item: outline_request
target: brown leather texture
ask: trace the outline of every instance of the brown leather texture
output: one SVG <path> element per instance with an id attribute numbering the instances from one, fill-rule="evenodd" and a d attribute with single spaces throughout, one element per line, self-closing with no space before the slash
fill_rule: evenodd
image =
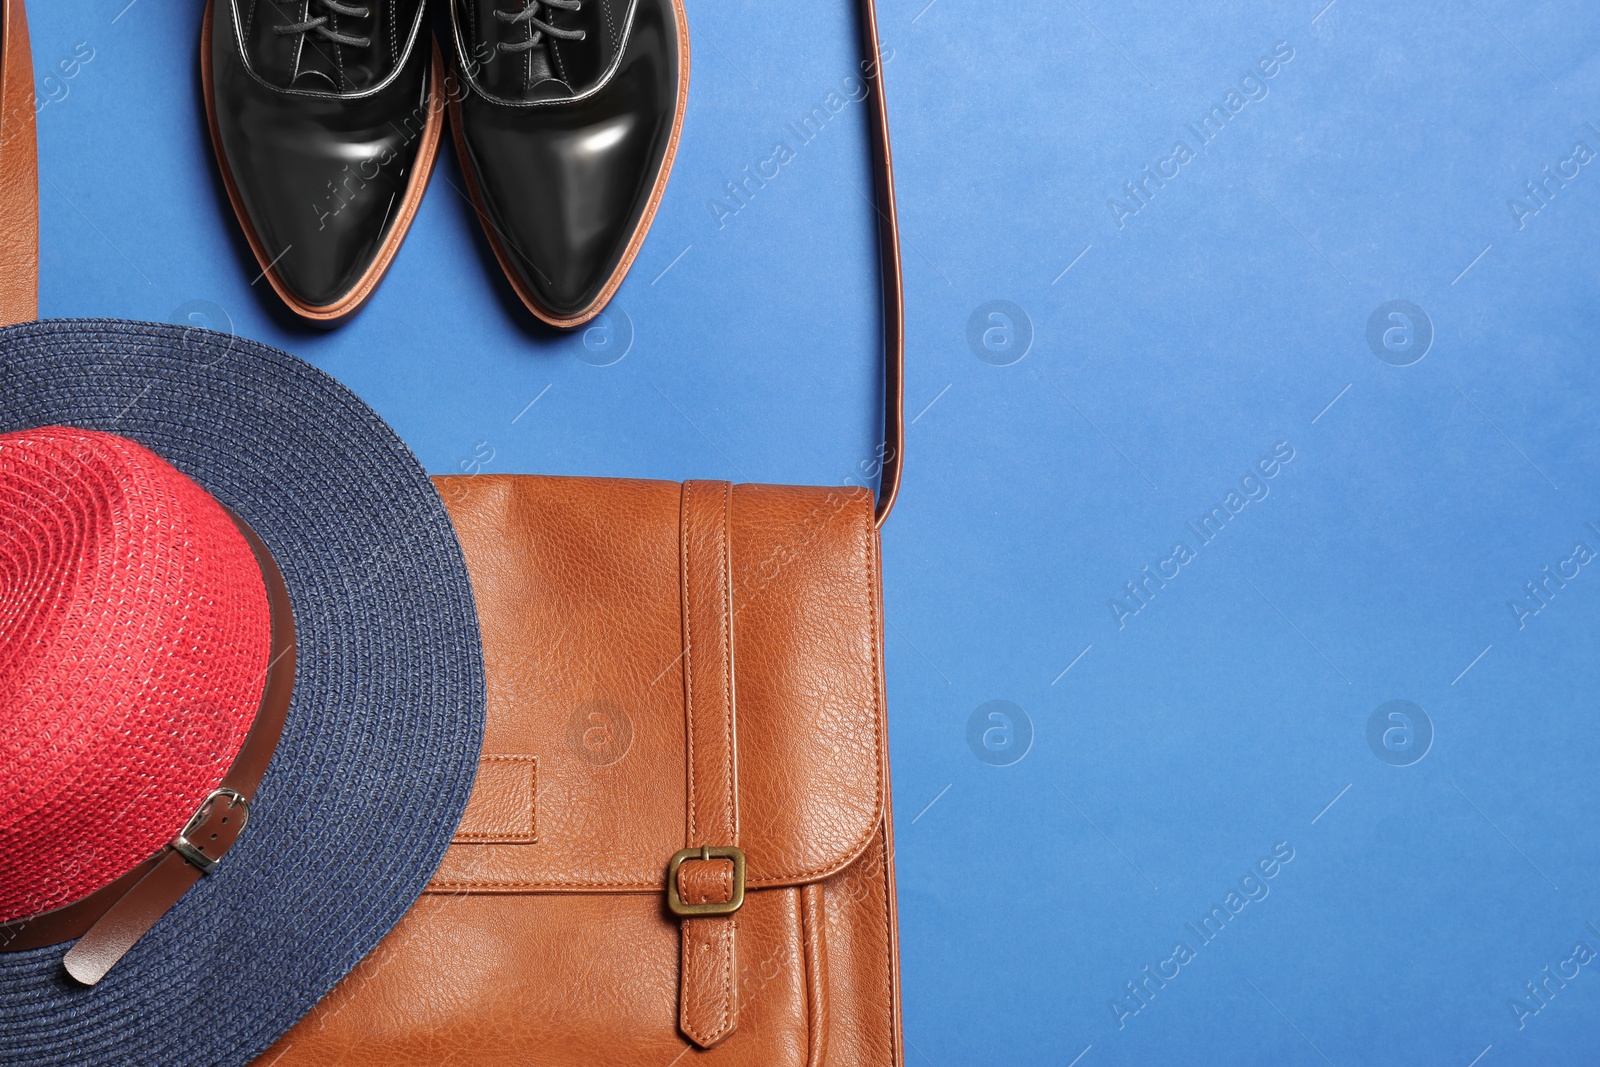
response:
<path id="1" fill-rule="evenodd" d="M 457 527 L 478 600 L 490 693 L 483 762 L 466 819 L 427 893 L 383 942 L 314 1011 L 257 1062 L 264 1067 L 457 1064 L 481 1067 L 706 1064 L 730 1067 L 900 1067 L 902 1058 L 888 785 L 878 538 L 867 490 L 506 476 L 436 478 Z M 739 846 L 747 854 L 745 903 L 735 914 L 679 920 L 666 907 L 667 864 L 680 849 Z M 733 862 L 690 858 L 679 868 L 677 888 L 686 904 L 725 902 L 734 894 Z"/>
<path id="2" fill-rule="evenodd" d="M 0 0 L 0 327 L 37 319 L 38 283 L 38 184 L 34 76 L 24 0 Z"/>

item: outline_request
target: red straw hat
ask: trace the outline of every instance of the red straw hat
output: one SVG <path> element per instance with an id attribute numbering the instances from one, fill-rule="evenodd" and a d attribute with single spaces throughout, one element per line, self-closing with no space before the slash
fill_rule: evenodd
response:
<path id="1" fill-rule="evenodd" d="M 448 514 L 418 461 L 370 408 L 331 378 L 294 357 L 241 338 L 154 324 L 75 320 L 0 328 L 0 1026 L 0 1063 L 41 1067 L 244 1067 L 288 1030 L 386 935 L 418 898 L 451 842 L 479 762 L 486 699 L 482 652 L 469 577 Z"/>
<path id="2" fill-rule="evenodd" d="M 0 793 L 0 925 L 26 919 L 6 932 L 38 939 L 43 912 L 59 930 L 64 908 L 104 889 L 165 850 L 208 803 L 235 765 L 261 709 L 274 653 L 273 617 L 262 562 L 237 520 L 197 484 L 146 448 L 125 438 L 90 430 L 50 427 L 0 435 L 0 710 L 0 760 L 8 779 Z M 203 854 L 186 861 L 203 872 L 225 852 L 249 811 L 233 790 L 215 828 L 191 844 Z M 103 944 L 83 948 L 102 957 L 98 965 L 68 967 L 75 976 L 95 982 L 114 961 Z M 264 724 L 254 742 L 262 765 L 275 743 L 281 718 Z M 124 894 L 107 893 L 96 910 L 80 906 L 74 936 Z M 62 828 L 94 827 L 92 835 L 62 837 Z"/>
<path id="3" fill-rule="evenodd" d="M 0 923 L 65 905 L 109 883 L 171 840 L 230 767 L 256 715 L 271 647 L 270 615 L 262 576 L 244 536 L 216 501 L 166 462 L 132 441 L 93 431 L 49 428 L 0 436 L 0 707 L 0 757 L 16 784 L 0 793 Z M 103 826 L 85 849 L 36 849 L 55 826 Z"/>

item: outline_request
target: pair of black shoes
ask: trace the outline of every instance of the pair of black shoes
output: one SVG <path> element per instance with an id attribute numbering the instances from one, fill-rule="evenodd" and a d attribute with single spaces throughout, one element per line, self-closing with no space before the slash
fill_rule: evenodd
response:
<path id="1" fill-rule="evenodd" d="M 688 82 L 688 39 L 682 0 L 433 0 L 439 22 L 436 45 L 425 0 L 208 0 L 202 44 L 203 91 L 224 183 L 263 272 L 288 306 L 305 319 L 332 324 L 355 311 L 373 293 L 405 236 L 428 183 L 448 108 L 460 162 L 485 233 L 515 291 L 533 314 L 554 326 L 576 326 L 599 314 L 632 264 L 660 201 L 681 132 Z"/>

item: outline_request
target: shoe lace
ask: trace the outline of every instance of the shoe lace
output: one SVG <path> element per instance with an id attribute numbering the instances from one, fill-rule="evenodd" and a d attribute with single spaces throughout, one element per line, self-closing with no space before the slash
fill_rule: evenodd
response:
<path id="1" fill-rule="evenodd" d="M 330 16 L 326 14 L 309 18 L 303 22 L 276 26 L 273 31 L 280 36 L 315 34 L 335 44 L 358 48 L 370 47 L 371 37 L 341 32 L 329 26 Z M 312 0 L 335 15 L 364 19 L 370 17 L 370 5 L 347 3 L 338 0 Z"/>
<path id="2" fill-rule="evenodd" d="M 496 46 L 498 51 L 505 53 L 522 53 L 537 47 L 546 35 L 559 40 L 582 41 L 587 37 L 585 31 L 564 29 L 553 26 L 546 20 L 549 16 L 541 17 L 541 8 L 547 8 L 553 11 L 579 11 L 584 0 L 526 0 L 521 10 L 515 14 L 497 10 L 493 13 L 498 21 L 511 25 L 526 24 L 533 31 L 529 39 L 521 42 L 498 42 Z"/>

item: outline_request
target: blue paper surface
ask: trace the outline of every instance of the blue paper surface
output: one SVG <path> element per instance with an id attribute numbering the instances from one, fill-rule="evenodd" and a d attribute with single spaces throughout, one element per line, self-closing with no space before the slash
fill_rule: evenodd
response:
<path id="1" fill-rule="evenodd" d="M 1172 0 L 881 0 L 907 272 L 909 444 L 904 490 L 883 542 L 908 1064 L 1556 1064 L 1600 1059 L 1600 836 L 1596 830 L 1600 613 L 1600 374 L 1594 362 L 1600 186 L 1600 10 L 1573 0 L 1534 5 L 1492 0 L 1177 3 Z M 447 149 L 410 237 L 378 295 L 356 321 L 332 333 L 305 332 L 279 315 L 216 181 L 198 90 L 199 3 L 87 0 L 32 6 L 41 98 L 43 313 L 194 321 L 279 344 L 340 377 L 380 411 L 434 472 L 491 471 L 825 483 L 855 481 L 877 445 L 877 291 L 863 109 L 848 99 L 857 57 L 850 4 L 693 4 L 694 82 L 678 165 L 649 239 L 603 324 L 564 337 L 533 326 L 498 276 Z M 785 146 L 777 176 L 728 196 Z M 793 125 L 820 105 L 831 117 L 807 140 Z"/>

